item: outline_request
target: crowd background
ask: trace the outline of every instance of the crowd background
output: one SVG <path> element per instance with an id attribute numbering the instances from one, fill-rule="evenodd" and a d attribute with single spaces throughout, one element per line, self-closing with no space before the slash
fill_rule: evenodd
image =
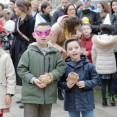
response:
<path id="1" fill-rule="evenodd" d="M 52 26 L 51 29 L 52 34 L 52 38 L 50 42 L 53 46 L 59 50 L 59 51 L 65 60 L 66 58 L 66 52 L 64 48 L 64 41 L 72 37 L 76 38 L 81 39 L 82 45 L 82 54 L 86 55 L 91 63 L 94 64 L 91 59 L 92 53 L 91 54 L 93 44 L 92 39 L 93 35 L 98 35 L 102 34 L 102 30 L 100 30 L 100 27 L 104 22 L 107 17 L 108 13 L 109 15 L 109 25 L 113 26 L 112 34 L 105 31 L 104 34 L 106 34 L 117 35 L 117 0 L 108 1 L 102 2 L 98 1 L 98 3 L 91 0 L 77 0 L 79 1 L 73 0 L 60 0 L 60 2 L 57 1 L 59 0 L 32 0 L 29 2 L 21 0 L 10 0 L 8 6 L 4 6 L 1 2 L 0 5 L 0 34 L 1 42 L 0 44 L 6 52 L 10 54 L 15 68 L 16 76 L 16 84 L 22 86 L 22 82 L 17 73 L 17 66 L 22 55 L 27 49 L 28 45 L 36 41 L 34 37 L 33 36 L 34 28 L 40 23 L 45 22 Z M 104 84 L 105 87 L 108 81 L 111 82 L 107 79 L 113 79 L 111 80 L 112 82 L 110 86 L 108 82 L 109 87 L 111 87 L 111 92 L 109 89 L 110 100 L 113 104 L 111 105 L 115 105 L 114 94 L 117 90 L 116 88 L 117 86 L 116 80 L 117 78 L 115 74 L 116 70 L 111 72 L 111 76 L 107 74 L 106 72 L 107 76 L 104 75 L 100 77 L 103 79 L 106 79 L 107 81 L 106 83 L 100 83 L 100 85 Z M 102 104 L 103 106 L 107 106 L 106 98 L 104 94 L 106 89 L 102 91 Z M 58 90 L 58 95 L 61 100 L 63 98 L 61 94 L 61 90 L 62 89 Z M 117 55 L 116 51 L 114 57 L 116 57 L 113 62 L 117 64 Z M 114 82 L 115 84 L 115 91 L 113 94 Z M 10 27 L 13 27 L 13 29 L 9 30 Z M 10 24 L 6 22 L 11 21 Z M 105 29 L 109 29 L 106 26 Z M 87 25 L 89 26 L 85 26 L 85 24 Z M 13 25 L 11 23 L 12 21 Z"/>

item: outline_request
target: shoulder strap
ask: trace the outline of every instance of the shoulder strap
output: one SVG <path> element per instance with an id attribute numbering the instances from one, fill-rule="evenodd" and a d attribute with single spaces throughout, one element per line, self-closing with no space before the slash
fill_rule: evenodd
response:
<path id="1" fill-rule="evenodd" d="M 19 20 L 18 18 L 17 25 L 17 30 L 22 37 L 28 41 L 31 40 L 19 30 Z"/>

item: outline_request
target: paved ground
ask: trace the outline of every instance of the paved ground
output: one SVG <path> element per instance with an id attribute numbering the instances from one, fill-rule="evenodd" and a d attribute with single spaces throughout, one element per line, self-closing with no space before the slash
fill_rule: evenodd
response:
<path id="1" fill-rule="evenodd" d="M 102 108 L 101 101 L 100 99 L 96 97 L 95 99 L 96 105 L 96 109 L 94 111 L 94 115 L 95 113 L 94 117 L 117 117 L 117 106 L 113 107 L 110 106 L 110 105 L 107 107 L 103 107 Z M 21 96 L 21 89 L 20 87 L 16 87 L 16 94 L 13 98 L 13 104 L 12 102 L 11 112 L 3 115 L 5 116 L 3 117 L 24 117 L 23 112 L 24 110 L 19 108 L 18 106 L 20 106 L 14 102 L 16 102 L 16 100 L 19 100 Z M 52 117 L 68 117 L 68 113 L 63 110 L 63 101 L 57 100 L 57 104 L 54 104 L 53 106 L 52 113 Z"/>

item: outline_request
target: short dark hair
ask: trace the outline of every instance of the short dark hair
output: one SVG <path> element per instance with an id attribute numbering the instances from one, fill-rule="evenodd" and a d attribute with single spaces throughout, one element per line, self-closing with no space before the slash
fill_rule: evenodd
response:
<path id="1" fill-rule="evenodd" d="M 4 6 L 1 2 L 0 5 L 3 11 L 4 7 Z"/>
<path id="2" fill-rule="evenodd" d="M 36 28 L 35 29 L 40 26 L 47 26 L 51 27 L 48 23 L 44 22 L 40 23 L 36 26 Z"/>
<path id="3" fill-rule="evenodd" d="M 68 42 L 69 43 L 75 41 L 79 44 L 80 47 L 82 47 L 82 45 L 80 39 L 74 38 L 69 38 L 71 39 L 67 39 L 64 43 L 64 47 L 66 51 L 67 49 Z"/>
<path id="4" fill-rule="evenodd" d="M 107 24 L 101 24 L 100 27 L 101 34 L 107 34 L 111 35 L 114 29 L 115 28 L 111 25 Z"/>

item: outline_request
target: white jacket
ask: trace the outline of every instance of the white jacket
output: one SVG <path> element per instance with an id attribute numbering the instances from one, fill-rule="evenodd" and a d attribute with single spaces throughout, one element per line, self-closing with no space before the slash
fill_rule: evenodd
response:
<path id="1" fill-rule="evenodd" d="M 117 52 L 117 36 L 107 35 L 108 34 L 104 34 L 102 35 L 97 35 L 93 36 L 92 40 L 93 44 L 92 49 L 92 61 L 96 68 L 98 74 L 111 74 L 116 72 L 116 64 L 114 52 Z"/>
<path id="2" fill-rule="evenodd" d="M 0 46 L 0 109 L 9 108 L 10 106 L 11 105 L 6 106 L 8 105 L 5 105 L 5 98 L 6 94 L 13 94 L 15 93 L 16 79 L 15 71 L 13 66 L 12 61 L 10 57 L 6 52 L 5 54 L 5 52 Z"/>

